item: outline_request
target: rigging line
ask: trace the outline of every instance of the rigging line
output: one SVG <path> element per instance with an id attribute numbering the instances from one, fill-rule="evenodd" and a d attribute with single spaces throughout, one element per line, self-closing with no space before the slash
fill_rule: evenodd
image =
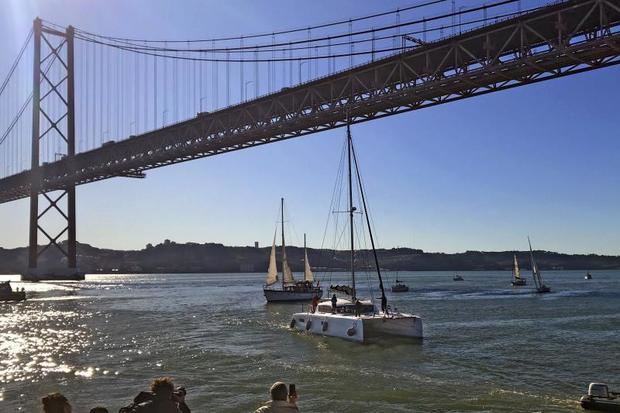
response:
<path id="1" fill-rule="evenodd" d="M 23 55 L 29 43 L 33 36 L 33 29 L 31 29 L 18 55 L 10 69 L 4 81 L 0 87 L 0 95 L 1 97 L 12 76 L 20 62 Z"/>
<path id="2" fill-rule="evenodd" d="M 263 33 L 251 35 L 242 35 L 234 37 L 226 37 L 207 39 L 181 40 L 157 40 L 139 39 L 123 38 L 101 35 L 75 28 L 76 32 L 78 32 L 107 39 L 127 42 L 170 43 L 184 43 L 217 42 L 238 40 L 242 38 L 247 39 L 251 39 L 284 34 L 296 33 L 305 31 L 309 28 L 313 30 L 318 29 L 346 24 L 350 21 L 354 22 L 366 20 L 374 18 L 381 17 L 399 12 L 408 11 L 446 2 L 448 0 L 432 0 L 424 3 L 398 8 L 390 11 L 349 19 L 328 23 L 321 24 L 313 26 L 279 31 L 277 32 Z"/>
<path id="3" fill-rule="evenodd" d="M 426 18 L 413 20 L 402 23 L 388 25 L 373 29 L 371 28 L 353 32 L 352 31 L 340 34 L 315 38 L 308 42 L 308 40 L 299 40 L 277 43 L 276 42 L 275 47 L 288 46 L 290 51 L 290 45 L 313 43 L 332 39 L 336 39 L 357 36 L 365 34 L 372 34 L 373 31 L 378 32 L 409 26 L 426 22 L 440 20 L 450 17 L 458 16 L 514 3 L 520 0 L 504 0 L 498 2 L 473 8 L 465 9 L 452 13 L 446 13 Z M 177 52 L 181 51 L 192 52 L 199 52 L 204 51 L 219 52 L 241 50 L 252 50 L 255 48 L 267 48 L 273 46 L 270 44 L 245 46 L 242 44 L 238 47 L 232 47 L 224 49 L 193 49 L 189 50 L 185 49 L 170 48 L 152 47 L 147 49 L 152 50 L 166 52 Z M 125 50 L 130 50 L 135 51 L 142 50 L 143 46 L 136 44 L 130 44 L 125 46 L 97 40 L 82 35 L 78 37 L 86 41 L 98 42 L 113 47 L 125 47 Z M 517 15 L 520 13 L 512 13 Z M 348 44 L 351 44 L 352 40 Z"/>

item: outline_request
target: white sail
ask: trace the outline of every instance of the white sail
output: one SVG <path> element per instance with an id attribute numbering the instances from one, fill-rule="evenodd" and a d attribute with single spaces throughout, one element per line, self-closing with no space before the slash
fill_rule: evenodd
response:
<path id="1" fill-rule="evenodd" d="M 284 284 L 293 283 L 295 282 L 292 272 L 289 266 L 284 242 L 283 241 L 282 250 L 282 264 L 283 282 Z"/>
<path id="2" fill-rule="evenodd" d="M 517 259 L 515 255 L 517 254 L 513 255 L 514 259 L 513 273 L 515 279 L 520 279 L 520 272 Z"/>
<path id="3" fill-rule="evenodd" d="M 278 278 L 276 258 L 276 247 L 275 242 L 276 236 L 274 233 L 274 238 L 271 251 L 268 271 L 266 280 L 265 282 L 266 286 L 270 286 L 277 282 Z"/>
<path id="4" fill-rule="evenodd" d="M 314 277 L 311 268 L 308 258 L 307 252 L 304 248 L 304 255 L 305 253 L 304 262 L 305 266 L 304 271 L 304 280 L 307 281 L 312 282 L 314 281 Z"/>

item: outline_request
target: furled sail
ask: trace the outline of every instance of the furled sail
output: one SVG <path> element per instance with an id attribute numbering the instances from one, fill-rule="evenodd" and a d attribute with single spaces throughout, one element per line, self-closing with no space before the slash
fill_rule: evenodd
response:
<path id="1" fill-rule="evenodd" d="M 287 257 L 286 252 L 285 244 L 283 238 L 282 253 L 282 263 L 283 283 L 285 284 L 290 283 L 294 283 L 295 281 L 291 270 L 289 266 Z"/>
<path id="2" fill-rule="evenodd" d="M 266 280 L 265 282 L 266 286 L 270 286 L 277 282 L 278 278 L 276 258 L 276 248 L 275 241 L 276 237 L 274 233 L 274 238 L 271 251 L 268 271 Z"/>
<path id="3" fill-rule="evenodd" d="M 305 267 L 304 270 L 304 280 L 309 282 L 313 282 L 314 281 L 314 277 L 311 268 L 308 258 L 308 255 L 306 250 L 304 250 L 304 255 L 305 253 L 304 260 Z"/>
<path id="4" fill-rule="evenodd" d="M 514 256 L 513 254 L 514 260 L 514 265 L 513 270 L 515 280 L 516 279 L 520 279 L 520 272 L 517 259 L 515 254 Z"/>

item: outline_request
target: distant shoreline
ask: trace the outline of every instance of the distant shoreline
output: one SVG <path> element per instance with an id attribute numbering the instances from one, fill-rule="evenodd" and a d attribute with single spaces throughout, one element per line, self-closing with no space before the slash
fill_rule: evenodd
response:
<path id="1" fill-rule="evenodd" d="M 262 273 L 267 271 L 270 247 L 251 247 L 226 246 L 215 243 L 190 243 L 180 244 L 169 240 L 157 245 L 148 244 L 144 249 L 127 251 L 96 248 L 87 244 L 78 244 L 78 268 L 83 272 L 91 274 L 133 273 L 137 274 L 210 273 Z M 511 271 L 513 263 L 513 255 L 516 255 L 522 271 L 530 271 L 529 251 L 499 251 L 495 252 L 473 251 L 452 254 L 431 252 L 409 248 L 377 249 L 381 269 L 388 271 Z M 578 270 L 583 271 L 620 269 L 620 256 L 589 254 L 567 254 L 538 250 L 534 252 L 540 270 Z M 309 261 L 315 271 L 345 272 L 350 264 L 350 252 L 339 250 L 323 250 L 308 248 Z M 24 247 L 12 249 L 0 248 L 0 274 L 20 274 L 27 267 L 28 249 Z M 53 269 L 66 267 L 64 255 L 51 247 L 40 256 L 40 268 Z M 288 246 L 287 251 L 290 266 L 295 273 L 303 271 L 303 247 Z M 355 255 L 360 268 L 375 268 L 369 250 L 358 250 Z M 281 251 L 277 248 L 278 257 Z"/>

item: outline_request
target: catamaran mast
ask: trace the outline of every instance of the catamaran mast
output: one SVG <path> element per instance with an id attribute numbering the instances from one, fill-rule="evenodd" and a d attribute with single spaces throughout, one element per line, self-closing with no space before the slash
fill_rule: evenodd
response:
<path id="1" fill-rule="evenodd" d="M 355 256 L 354 249 L 354 232 L 353 221 L 355 208 L 353 207 L 352 172 L 352 141 L 350 129 L 350 123 L 347 123 L 348 163 L 348 173 L 349 195 L 349 204 L 350 226 L 350 235 L 351 257 L 351 266 L 352 288 L 352 300 L 356 302 L 356 294 L 355 275 L 354 260 Z"/>
<path id="2" fill-rule="evenodd" d="M 361 195 L 363 207 L 363 211 L 365 215 L 374 258 L 376 268 L 379 280 L 379 284 L 381 292 L 382 307 L 382 311 L 386 311 L 387 305 L 387 299 L 385 295 L 385 292 L 381 274 L 380 267 L 376 250 L 371 226 L 370 224 L 369 215 L 365 199 L 365 195 L 363 190 L 359 168 L 354 148 L 352 148 L 353 159 L 355 163 L 356 176 L 358 181 L 359 189 Z"/>
<path id="3" fill-rule="evenodd" d="M 282 286 L 284 290 L 285 282 L 285 277 L 284 275 L 286 262 L 285 257 L 286 252 L 285 251 L 284 227 L 284 215 L 283 211 L 284 207 L 284 199 L 282 196 L 281 201 L 281 229 L 282 247 L 282 251 L 281 255 L 282 259 Z"/>

